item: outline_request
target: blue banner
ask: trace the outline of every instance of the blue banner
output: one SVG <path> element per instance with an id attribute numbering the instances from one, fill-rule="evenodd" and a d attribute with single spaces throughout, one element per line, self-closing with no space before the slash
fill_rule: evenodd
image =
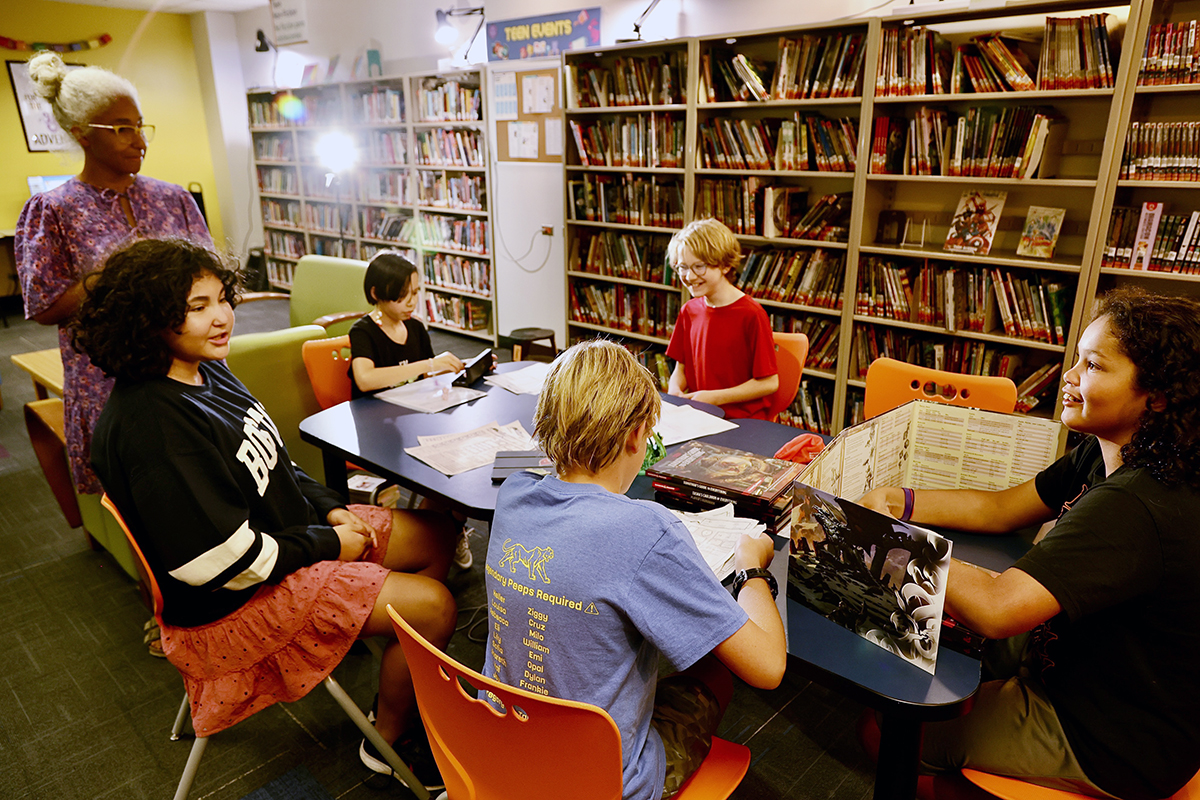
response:
<path id="1" fill-rule="evenodd" d="M 511 60 L 555 56 L 564 51 L 598 46 L 600 42 L 600 7 L 487 23 L 488 61 Z"/>

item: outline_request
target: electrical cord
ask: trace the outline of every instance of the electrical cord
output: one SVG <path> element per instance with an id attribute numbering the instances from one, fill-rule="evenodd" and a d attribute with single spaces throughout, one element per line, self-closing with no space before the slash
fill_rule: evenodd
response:
<path id="1" fill-rule="evenodd" d="M 481 634 L 476 634 L 475 629 L 482 625 L 486 626 L 488 621 L 487 604 L 477 606 L 463 607 L 458 609 L 459 614 L 470 611 L 471 615 L 466 622 L 456 627 L 455 632 L 460 632 L 464 631 L 469 641 L 477 643 L 484 643 L 487 637 L 485 632 Z M 481 611 L 484 612 L 482 617 L 478 617 Z"/>

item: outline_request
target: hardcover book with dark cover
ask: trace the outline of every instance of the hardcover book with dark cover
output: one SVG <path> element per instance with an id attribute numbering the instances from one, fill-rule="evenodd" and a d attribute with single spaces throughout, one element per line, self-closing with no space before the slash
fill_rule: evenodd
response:
<path id="1" fill-rule="evenodd" d="M 782 495 L 790 491 L 792 482 L 802 469 L 802 465 L 697 441 L 690 441 L 649 469 L 646 474 L 655 482 L 695 489 L 734 501 L 768 507 Z"/>

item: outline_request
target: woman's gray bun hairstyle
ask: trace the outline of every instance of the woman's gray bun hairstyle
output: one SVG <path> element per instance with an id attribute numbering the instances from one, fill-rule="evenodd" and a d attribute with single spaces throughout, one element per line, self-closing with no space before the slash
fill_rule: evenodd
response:
<path id="1" fill-rule="evenodd" d="M 69 71 L 59 55 L 54 52 L 41 52 L 28 61 L 29 76 L 37 91 L 50 105 L 56 120 L 64 132 L 70 133 L 73 128 L 85 129 L 89 123 L 122 97 L 128 97 L 138 104 L 137 90 L 130 81 L 101 67 L 91 66 Z"/>

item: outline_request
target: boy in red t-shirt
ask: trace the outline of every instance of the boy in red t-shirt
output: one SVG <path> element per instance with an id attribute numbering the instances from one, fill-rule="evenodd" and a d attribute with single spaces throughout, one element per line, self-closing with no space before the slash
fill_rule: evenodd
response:
<path id="1" fill-rule="evenodd" d="M 668 246 L 669 258 L 692 296 L 680 312 L 666 354 L 677 362 L 669 382 L 668 393 L 723 407 L 728 418 L 768 418 L 769 397 L 777 390 L 779 383 L 771 326 L 764 309 L 730 282 L 736 277 L 741 261 L 741 247 L 731 230 L 716 219 L 696 220 L 675 234 Z"/>

